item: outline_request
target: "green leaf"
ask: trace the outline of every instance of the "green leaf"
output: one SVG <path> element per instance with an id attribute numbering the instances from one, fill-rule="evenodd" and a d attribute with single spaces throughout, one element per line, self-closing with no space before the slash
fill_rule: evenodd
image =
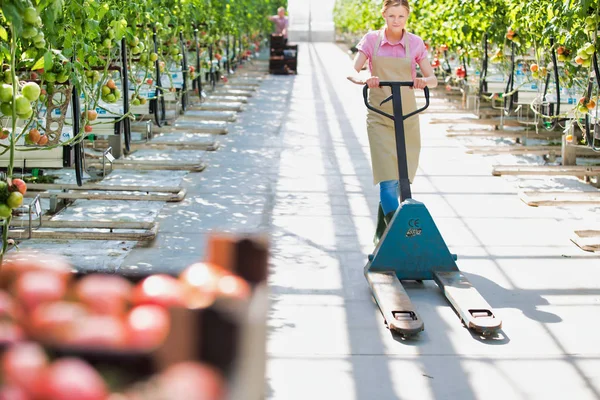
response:
<path id="1" fill-rule="evenodd" d="M 5 28 L 1 26 L 0 27 L 0 39 L 5 40 L 3 41 L 8 41 L 8 34 Z"/>
<path id="2" fill-rule="evenodd" d="M 43 57 L 44 59 L 44 69 L 45 71 L 49 71 L 52 69 L 53 63 L 52 53 L 48 51 L 48 52 L 45 53 Z"/>
<path id="3" fill-rule="evenodd" d="M 44 68 L 45 64 L 44 56 L 42 56 L 35 62 L 31 69 L 32 71 Z"/>

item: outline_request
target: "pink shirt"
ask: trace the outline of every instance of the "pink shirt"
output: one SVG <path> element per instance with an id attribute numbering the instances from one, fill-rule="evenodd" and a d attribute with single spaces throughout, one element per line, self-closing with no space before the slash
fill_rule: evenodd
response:
<path id="1" fill-rule="evenodd" d="M 428 57 L 428 52 L 422 39 L 418 36 L 405 31 L 405 34 L 399 43 L 392 45 L 387 39 L 386 34 L 383 35 L 377 56 L 401 58 L 405 56 L 405 41 L 409 39 L 409 47 L 410 55 L 413 60 L 412 67 L 412 78 L 416 79 L 416 65 Z M 380 30 L 368 32 L 355 47 L 367 56 L 369 65 L 369 71 L 372 71 L 372 58 L 374 49 L 380 33 Z"/>
<path id="2" fill-rule="evenodd" d="M 275 23 L 275 34 L 281 34 L 288 25 L 288 17 L 284 16 L 285 17 L 281 18 L 277 15 L 269 17 L 269 21 L 270 20 Z M 284 37 L 288 38 L 287 37 L 287 31 Z"/>

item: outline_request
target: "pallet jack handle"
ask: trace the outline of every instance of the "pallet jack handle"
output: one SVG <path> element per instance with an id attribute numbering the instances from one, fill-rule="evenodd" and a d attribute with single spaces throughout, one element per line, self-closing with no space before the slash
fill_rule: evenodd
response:
<path id="1" fill-rule="evenodd" d="M 425 86 L 424 91 L 426 103 L 423 107 L 404 115 L 402 109 L 401 87 L 412 87 L 415 82 L 409 81 L 402 82 L 382 81 L 379 87 L 387 86 L 391 87 L 392 95 L 381 102 L 380 106 L 392 99 L 393 116 L 372 106 L 368 100 L 368 87 L 366 84 L 363 89 L 363 96 L 366 108 L 393 120 L 396 140 L 396 147 L 398 162 L 399 190 L 400 203 L 412 198 L 408 173 L 408 167 L 405 143 L 404 120 L 412 116 L 425 110 L 429 105 L 429 89 Z M 402 123 L 397 123 L 398 119 Z"/>
<path id="2" fill-rule="evenodd" d="M 380 106 L 390 100 L 394 99 L 394 92 L 396 92 L 395 87 L 397 89 L 398 95 L 398 100 L 393 102 L 393 104 L 400 104 L 400 111 L 401 109 L 401 93 L 399 89 L 401 86 L 408 87 L 413 87 L 413 81 L 400 82 L 382 81 L 380 83 L 380 87 L 388 86 L 392 88 L 392 95 L 383 101 Z M 375 112 L 385 116 L 395 121 L 395 115 L 391 115 L 385 112 L 374 107 L 369 103 L 368 98 L 368 87 L 366 84 L 363 89 L 363 96 L 366 107 L 371 110 Z M 406 115 L 402 115 L 402 119 L 404 120 L 414 115 L 423 111 L 428 108 L 430 103 L 429 88 L 425 86 L 424 92 L 426 104 L 422 107 Z"/>

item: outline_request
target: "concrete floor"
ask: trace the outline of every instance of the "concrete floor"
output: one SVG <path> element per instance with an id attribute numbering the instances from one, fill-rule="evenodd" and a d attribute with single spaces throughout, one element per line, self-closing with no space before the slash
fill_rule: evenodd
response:
<path id="1" fill-rule="evenodd" d="M 302 44 L 299 53 L 299 76 L 268 76 L 226 135 L 219 138 L 223 145 L 218 151 L 205 154 L 208 170 L 182 178 L 189 194 L 182 203 L 165 204 L 159 215 L 160 229 L 158 239 L 149 247 L 132 249 L 120 269 L 134 268 L 178 270 L 203 257 L 206 238 L 211 231 L 266 232 L 271 236 L 271 309 L 268 320 L 268 366 L 265 398 L 276 400 L 311 399 L 377 400 L 408 399 L 600 399 L 600 341 L 595 330 L 600 316 L 600 256 L 582 251 L 568 240 L 574 227 L 581 223 L 600 227 L 597 207 L 528 207 L 516 196 L 520 187 L 586 186 L 572 179 L 492 177 L 491 169 L 497 158 L 465 154 L 464 140 L 445 137 L 444 126 L 428 124 L 438 114 L 421 116 L 423 145 L 420 168 L 412 190 L 415 198 L 425 203 L 452 252 L 458 255 L 458 265 L 503 320 L 504 328 L 499 336 L 486 340 L 466 330 L 434 283 L 405 285 L 425 324 L 425 331 L 417 339 L 404 341 L 389 334 L 362 275 L 367 254 L 371 253 L 378 193 L 372 182 L 361 88 L 346 82 L 343 67 L 348 65 L 348 56 L 333 44 Z"/>

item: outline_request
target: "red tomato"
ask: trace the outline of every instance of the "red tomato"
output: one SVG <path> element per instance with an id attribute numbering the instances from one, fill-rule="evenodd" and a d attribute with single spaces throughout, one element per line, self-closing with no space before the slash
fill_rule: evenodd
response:
<path id="1" fill-rule="evenodd" d="M 3 385 L 0 389 L 0 400 L 30 400 L 30 398 L 25 390 L 17 386 L 9 385 Z"/>
<path id="2" fill-rule="evenodd" d="M 180 275 L 180 279 L 186 286 L 187 303 L 189 307 L 196 308 L 206 307 L 212 303 L 217 295 L 219 279 L 230 273 L 215 264 L 204 262 L 199 262 L 191 265 L 184 270 Z"/>
<path id="3" fill-rule="evenodd" d="M 0 290 L 0 318 L 5 318 L 12 319 L 16 318 L 17 314 L 16 309 L 16 305 L 14 301 L 10 295 L 4 291 Z"/>
<path id="4" fill-rule="evenodd" d="M 27 188 L 26 184 L 23 180 L 19 179 L 12 179 L 12 185 L 10 189 L 11 191 L 16 190 L 20 192 L 21 194 L 25 195 Z M 34 130 L 32 128 L 32 130 L 30 132 Z"/>
<path id="5" fill-rule="evenodd" d="M 15 343 L 23 340 L 25 336 L 23 331 L 20 326 L 15 323 L 8 321 L 0 321 L 0 344 Z"/>
<path id="6" fill-rule="evenodd" d="M 83 305 L 75 302 L 58 301 L 56 302 L 42 304 L 35 308 L 30 318 L 29 325 L 29 329 L 30 335 L 38 339 L 47 343 L 61 343 L 67 340 L 69 335 L 77 321 L 87 316 L 88 312 Z"/>
<path id="7" fill-rule="evenodd" d="M 30 271 L 20 275 L 15 283 L 14 291 L 16 299 L 21 302 L 26 310 L 32 310 L 41 303 L 55 301 L 62 299 L 66 293 L 67 285 L 65 279 L 55 273 L 46 271 Z"/>
<path id="8" fill-rule="evenodd" d="M 97 274 L 91 274 L 80 279 L 75 285 L 75 293 L 78 299 L 87 306 L 95 313 L 120 315 L 125 313 L 127 305 L 131 298 L 131 294 L 133 286 L 128 280 L 123 277 L 115 275 Z"/>
<path id="9" fill-rule="evenodd" d="M 49 400 L 106 400 L 108 396 L 108 391 L 106 385 L 98 372 L 91 366 L 87 363 L 79 359 L 67 357 L 59 360 L 51 364 L 46 370 L 39 381 L 39 393 L 43 395 L 42 399 Z"/>
<path id="10" fill-rule="evenodd" d="M 71 267 L 67 260 L 60 256 L 30 251 L 20 251 L 7 254 L 4 258 L 1 272 L 4 279 L 13 279 L 16 275 L 33 270 L 38 271 L 40 270 L 53 272 L 59 275 L 66 280 L 72 276 L 72 272 Z"/>
<path id="11" fill-rule="evenodd" d="M 181 282 L 177 279 L 171 276 L 163 274 L 157 274 L 146 278 L 137 284 L 133 291 L 133 303 L 137 305 L 146 304 L 153 304 L 165 307 L 178 306 L 185 306 L 184 288 Z"/>
<path id="12" fill-rule="evenodd" d="M 48 364 L 48 359 L 43 349 L 39 344 L 31 342 L 23 342 L 11 346 L 4 354 L 2 358 L 2 369 L 3 383 L 17 386 L 23 389 L 30 394 L 34 393 L 34 386 Z"/>
<path id="13" fill-rule="evenodd" d="M 65 344 L 78 347 L 95 348 L 106 348 L 117 349 L 125 346 L 127 339 L 126 327 L 123 321 L 119 318 L 109 315 L 89 315 L 80 319 L 72 326 Z"/>
<path id="14" fill-rule="evenodd" d="M 164 398 L 175 399 L 185 399 L 220 400 L 226 398 L 226 384 L 221 374 L 211 367 L 197 362 L 183 362 L 170 367 L 161 374 L 159 378 L 159 389 Z"/>
<path id="15" fill-rule="evenodd" d="M 166 338 L 169 332 L 170 326 L 170 321 L 168 312 L 163 307 L 156 305 L 141 305 L 132 309 L 128 315 L 126 321 L 128 332 L 128 345 L 137 349 L 152 349 L 158 347 Z"/>
<path id="16" fill-rule="evenodd" d="M 250 298 L 251 291 L 250 287 L 246 280 L 238 276 L 234 275 L 227 275 L 220 278 L 218 282 L 218 294 L 221 296 L 243 300 Z"/>

